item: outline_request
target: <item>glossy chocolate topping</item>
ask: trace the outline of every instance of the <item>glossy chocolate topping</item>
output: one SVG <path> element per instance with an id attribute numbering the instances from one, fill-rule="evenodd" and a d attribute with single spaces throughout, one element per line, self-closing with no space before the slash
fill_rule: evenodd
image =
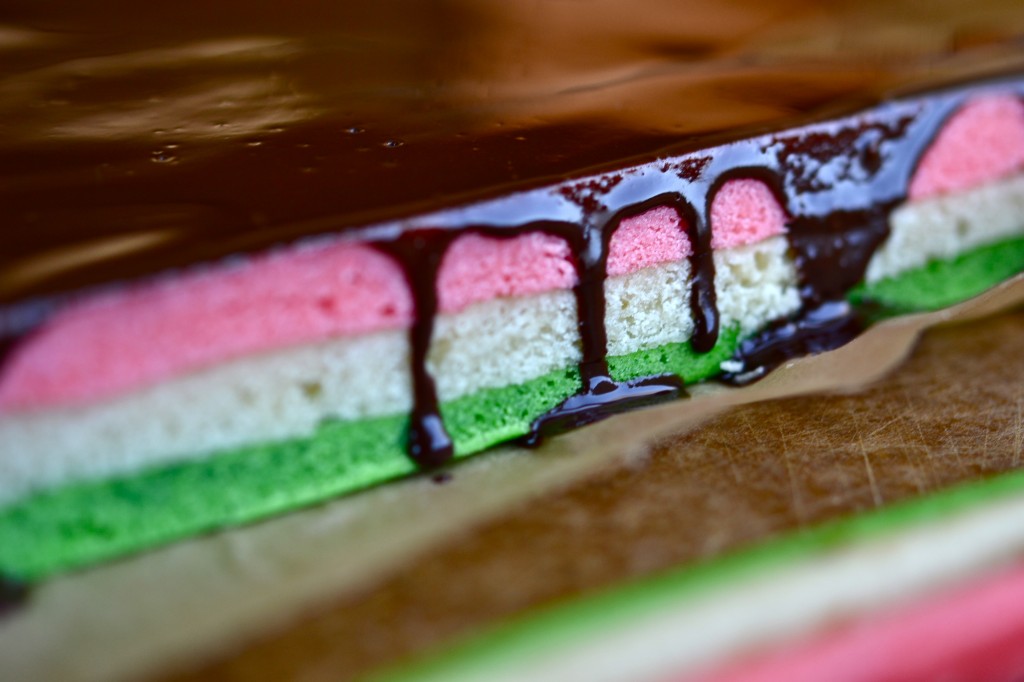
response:
<path id="1" fill-rule="evenodd" d="M 675 208 L 689 233 L 692 277 L 689 306 L 696 327 L 690 344 L 700 353 L 713 348 L 719 329 L 710 234 L 710 208 L 716 191 L 730 178 L 755 177 L 772 189 L 789 216 L 787 236 L 799 271 L 803 308 L 793 321 L 783 321 L 742 345 L 736 359 L 741 368 L 725 377 L 738 383 L 758 377 L 787 358 L 830 349 L 849 341 L 861 328 L 857 314 L 842 298 L 862 278 L 872 253 L 888 234 L 888 213 L 905 198 L 917 162 L 946 119 L 979 89 L 960 87 L 945 92 L 890 102 L 853 116 L 777 134 L 764 135 L 637 166 L 619 172 L 564 183 L 554 192 L 534 192 L 525 196 L 547 199 L 524 204 L 535 219 L 526 223 L 476 222 L 485 219 L 508 220 L 498 201 L 465 211 L 461 228 L 495 236 L 510 236 L 538 230 L 564 237 L 575 255 L 579 281 L 575 288 L 578 325 L 583 351 L 580 367 L 581 392 L 536 421 L 525 442 L 533 445 L 544 435 L 592 422 L 625 407 L 677 396 L 683 391 L 680 377 L 652 377 L 620 384 L 608 376 L 604 286 L 610 237 L 622 219 L 662 205 Z M 376 242 L 384 250 L 398 255 L 411 282 L 427 290 L 416 292 L 417 320 L 411 331 L 415 404 L 411 424 L 410 451 L 418 462 L 434 465 L 445 462 L 452 450 L 438 410 L 438 400 L 425 363 L 436 309 L 434 286 L 437 266 L 456 231 L 434 229 L 403 234 Z M 1024 92 L 1024 79 L 1000 81 L 998 88 Z M 422 450 L 429 441 L 438 445 L 432 453 Z"/>
<path id="2" fill-rule="evenodd" d="M 410 332 L 410 366 L 412 371 L 413 407 L 407 441 L 408 456 L 422 467 L 436 467 L 448 461 L 454 454 L 453 443 L 444 426 L 434 380 L 427 368 L 427 361 L 437 310 L 437 292 L 435 284 L 444 251 L 450 243 L 454 232 L 424 230 L 403 234 L 378 246 L 400 262 L 413 296 L 415 315 Z"/>
<path id="3" fill-rule="evenodd" d="M 713 192 L 730 177 L 758 177 L 773 189 L 790 216 L 789 237 L 800 271 L 805 318 L 828 319 L 847 333 L 832 304 L 862 276 L 868 258 L 887 233 L 887 214 L 905 195 L 911 171 L 942 122 L 964 99 L 991 83 L 1022 90 L 1024 14 L 1016 1 L 971 3 L 859 2 L 821 4 L 803 0 L 776 3 L 657 0 L 639 7 L 608 1 L 517 5 L 496 0 L 366 3 L 311 2 L 286 10 L 277 2 L 169 3 L 155 6 L 109 0 L 71 8 L 38 1 L 13 3 L 1 21 L 0 128 L 0 338 L 11 339 L 38 324 L 65 293 L 328 234 L 370 240 L 400 261 L 414 292 L 417 314 L 411 333 L 415 401 L 409 451 L 423 465 L 437 465 L 452 454 L 426 361 L 436 308 L 433 286 L 439 261 L 455 233 L 468 230 L 506 236 L 537 229 L 561 235 L 573 248 L 579 276 L 576 297 L 583 352 L 581 393 L 535 423 L 536 436 L 597 418 L 612 406 L 679 395 L 682 383 L 670 376 L 617 385 L 607 374 L 603 292 L 609 237 L 621 219 L 654 206 L 671 205 L 683 216 L 693 248 L 691 300 L 696 350 L 710 350 L 719 333 L 708 218 Z M 743 351 L 744 374 L 755 373 L 793 346 L 777 335 L 782 323 Z M 789 336 L 805 338 L 798 319 Z M 894 93 L 912 90 L 925 93 L 892 99 Z"/>

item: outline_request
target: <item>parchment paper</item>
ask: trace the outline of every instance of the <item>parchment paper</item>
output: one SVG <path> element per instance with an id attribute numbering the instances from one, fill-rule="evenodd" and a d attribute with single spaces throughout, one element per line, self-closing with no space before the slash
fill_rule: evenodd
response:
<path id="1" fill-rule="evenodd" d="M 1018 277 L 983 295 L 949 310 L 885 321 L 838 351 L 792 362 L 753 386 L 735 390 L 712 384 L 692 388 L 692 399 L 627 414 L 555 439 L 536 452 L 505 447 L 457 465 L 452 480 L 440 486 L 426 477 L 407 480 L 255 525 L 191 540 L 46 583 L 35 592 L 29 607 L 0 622 L 0 670 L 5 678 L 19 680 L 86 680 L 133 679 L 210 656 L 289 623 L 322 601 L 365 588 L 434 546 L 531 499 L 643 456 L 648 444 L 664 436 L 683 432 L 731 406 L 817 391 L 854 391 L 882 376 L 905 357 L 923 328 L 982 316 L 1024 303 L 1024 277 Z"/>

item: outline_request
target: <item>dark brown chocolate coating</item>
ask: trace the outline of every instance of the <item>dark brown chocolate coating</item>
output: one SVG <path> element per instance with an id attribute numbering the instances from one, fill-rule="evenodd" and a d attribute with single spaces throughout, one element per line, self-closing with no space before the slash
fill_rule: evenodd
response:
<path id="1" fill-rule="evenodd" d="M 861 328 L 857 312 L 844 302 L 844 294 L 862 278 L 872 253 L 888 234 L 888 213 L 904 199 L 917 162 L 947 118 L 980 89 L 961 87 L 940 93 L 894 101 L 857 115 L 792 131 L 731 142 L 709 150 L 632 167 L 628 170 L 562 185 L 558 192 L 570 206 L 533 204 L 534 221 L 513 225 L 466 223 L 461 228 L 503 237 L 537 230 L 562 236 L 576 257 L 579 280 L 575 288 L 578 325 L 584 355 L 579 365 L 582 391 L 536 421 L 524 442 L 533 445 L 545 434 L 592 422 L 631 404 L 643 404 L 680 395 L 683 383 L 676 377 L 653 377 L 620 384 L 608 377 L 604 287 L 610 238 L 621 219 L 658 206 L 673 206 L 688 231 L 693 276 L 689 303 L 696 330 L 690 342 L 698 352 L 709 351 L 718 339 L 718 323 L 710 233 L 710 209 L 716 191 L 730 178 L 755 177 L 772 188 L 789 216 L 787 236 L 799 271 L 803 307 L 793 320 L 783 321 L 741 346 L 737 358 L 743 367 L 725 378 L 738 383 L 758 377 L 787 358 L 837 347 L 851 339 Z M 418 434 L 431 433 L 442 448 L 432 455 L 416 454 L 416 460 L 443 463 L 452 450 L 437 409 L 438 400 L 425 365 L 436 307 L 432 285 L 429 294 L 418 292 L 417 319 L 411 338 L 415 391 L 411 441 L 422 442 Z M 411 281 L 423 286 L 435 282 L 436 268 L 455 231 L 434 229 L 377 242 L 388 252 L 419 234 L 416 251 L 402 250 L 401 261 Z M 997 84 L 1001 89 L 1024 90 L 1024 81 L 1010 79 Z M 478 207 L 483 216 L 501 216 L 487 203 Z"/>
<path id="2" fill-rule="evenodd" d="M 444 251 L 450 243 L 453 232 L 437 231 L 422 231 L 403 234 L 378 246 L 397 260 L 401 265 L 413 297 L 415 316 L 410 332 L 410 361 L 412 384 L 413 404 L 407 440 L 407 451 L 411 459 L 424 468 L 440 466 L 452 458 L 454 451 L 453 443 L 444 425 L 434 380 L 426 365 L 437 311 L 437 292 L 435 284 Z"/>

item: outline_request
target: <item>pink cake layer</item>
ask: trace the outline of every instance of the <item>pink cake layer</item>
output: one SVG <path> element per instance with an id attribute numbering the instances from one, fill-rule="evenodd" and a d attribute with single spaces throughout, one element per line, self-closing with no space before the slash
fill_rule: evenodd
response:
<path id="1" fill-rule="evenodd" d="M 106 399 L 238 357 L 345 336 L 408 327 L 412 318 L 413 303 L 398 265 L 368 246 L 340 243 L 327 246 L 299 248 L 255 257 L 241 265 L 219 268 L 137 286 L 77 303 L 61 311 L 12 354 L 0 378 L 0 413 L 34 410 Z M 530 234 L 506 240 L 468 234 L 453 242 L 442 264 L 437 285 L 441 312 L 454 313 L 471 304 L 501 296 L 519 296 L 572 287 L 577 278 L 567 243 L 546 234 Z M 1013 96 L 989 96 L 968 104 L 950 120 L 923 158 L 911 185 L 911 197 L 916 199 L 975 186 L 1007 175 L 1024 164 L 1024 105 Z M 725 182 L 711 202 L 712 248 L 726 250 L 785 233 L 786 215 L 766 186 L 750 178 Z M 691 249 L 676 211 L 664 206 L 623 221 L 611 240 L 608 269 L 613 277 L 686 257 Z"/>
<path id="2" fill-rule="evenodd" d="M 1024 679 L 1024 567 L 1017 568 L 916 607 L 901 610 L 822 637 L 809 643 L 699 678 L 699 682 L 907 682 L 923 680 L 941 680 L 945 682 L 1015 682 Z"/>
<path id="3" fill-rule="evenodd" d="M 911 182 L 908 193 L 910 199 L 914 200 L 976 187 L 995 178 L 1005 177 L 1024 165 L 1024 103 L 1015 96 L 1005 95 L 980 98 L 968 103 L 948 121 L 924 155 Z"/>

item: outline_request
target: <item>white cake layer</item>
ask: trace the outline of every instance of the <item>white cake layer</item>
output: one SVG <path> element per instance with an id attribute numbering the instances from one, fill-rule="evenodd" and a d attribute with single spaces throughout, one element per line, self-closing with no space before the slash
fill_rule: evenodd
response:
<path id="1" fill-rule="evenodd" d="M 1024 175 L 1018 175 L 974 189 L 901 206 L 894 210 L 890 219 L 890 236 L 872 257 L 864 279 L 870 283 L 922 266 L 932 260 L 952 258 L 965 251 L 1019 234 L 1024 233 Z"/>
<path id="2" fill-rule="evenodd" d="M 292 348 L 230 362 L 98 404 L 0 417 L 0 503 L 7 503 L 33 491 L 72 482 L 128 473 L 152 465 L 208 456 L 225 448 L 310 435 L 323 419 L 353 419 L 403 413 L 411 408 L 407 332 L 398 330 Z M 519 383 L 574 364 L 581 358 L 574 295 L 566 290 L 519 298 L 498 299 L 477 304 L 457 314 L 438 316 L 429 362 L 444 402 L 486 388 Z M 688 339 L 693 329 L 688 307 L 688 263 L 666 264 L 607 280 L 609 353 L 619 355 Z M 715 253 L 716 285 L 723 326 L 739 323 L 746 332 L 799 308 L 795 272 L 782 236 L 758 244 Z"/>

